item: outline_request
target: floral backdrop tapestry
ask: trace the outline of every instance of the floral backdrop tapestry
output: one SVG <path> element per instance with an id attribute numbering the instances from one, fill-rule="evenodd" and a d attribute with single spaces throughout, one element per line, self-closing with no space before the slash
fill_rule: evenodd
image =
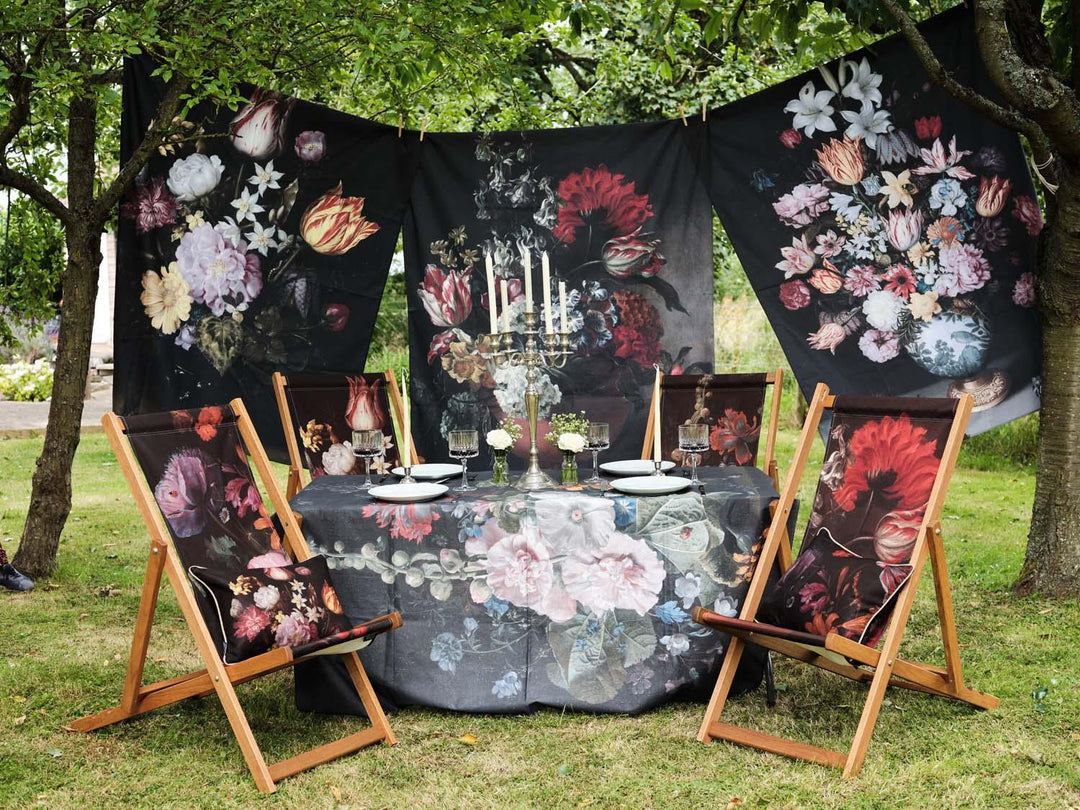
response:
<path id="1" fill-rule="evenodd" d="M 806 396 L 820 380 L 837 393 L 944 396 L 967 390 L 977 399 L 968 432 L 975 434 L 1039 408 L 1040 343 L 1034 291 L 1035 247 L 1042 220 L 1018 135 L 994 124 L 933 85 L 904 39 L 893 37 L 709 114 L 709 186 L 715 207 Z M 958 8 L 921 26 L 935 53 L 960 81 L 991 97 L 994 93 L 979 57 L 970 13 Z"/>
<path id="2" fill-rule="evenodd" d="M 211 405 L 243 397 L 265 445 L 276 460 L 285 460 L 284 441 L 271 384 L 271 373 L 279 371 L 362 371 L 418 158 L 418 136 L 265 90 L 251 89 L 248 102 L 235 110 L 200 105 L 181 122 L 181 136 L 154 155 L 121 206 L 118 233 L 114 406 L 121 415 Z M 130 59 L 125 66 L 121 158 L 130 156 L 154 114 L 163 90 L 150 62 Z"/>
<path id="3" fill-rule="evenodd" d="M 711 212 L 707 192 L 696 171 L 695 151 L 703 148 L 704 127 L 677 121 L 565 130 L 427 135 L 403 231 L 409 311 L 414 430 L 419 452 L 429 460 L 446 458 L 447 431 L 460 428 L 487 431 L 508 415 L 524 425 L 525 369 L 495 364 L 483 335 L 490 332 L 485 256 L 491 253 L 497 284 L 507 283 L 512 331 L 522 330 L 525 300 L 522 251 L 531 253 L 537 302 L 542 302 L 541 253 L 549 254 L 553 302 L 559 281 L 566 282 L 568 327 L 573 352 L 564 368 L 540 372 L 539 434 L 545 435 L 552 414 L 584 410 L 590 419 L 611 424 L 611 458 L 639 456 L 655 363 L 665 370 L 711 371 L 713 355 L 711 248 Z M 558 453 L 541 438 L 543 461 L 552 466 Z M 520 460 L 527 451 L 527 430 L 512 453 Z"/>

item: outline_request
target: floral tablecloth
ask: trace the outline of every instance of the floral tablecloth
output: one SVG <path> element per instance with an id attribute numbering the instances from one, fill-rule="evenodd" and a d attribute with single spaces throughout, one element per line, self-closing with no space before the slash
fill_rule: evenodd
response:
<path id="1" fill-rule="evenodd" d="M 690 608 L 699 604 L 735 616 L 746 592 L 775 491 L 769 478 L 754 467 L 703 468 L 704 488 L 664 497 L 629 497 L 584 486 L 528 493 L 487 486 L 425 504 L 395 505 L 374 501 L 362 491 L 355 476 L 323 476 L 292 498 L 292 508 L 303 515 L 303 530 L 314 552 L 327 555 L 337 591 L 349 615 L 359 620 L 397 609 L 404 615 L 404 626 L 360 653 L 376 688 L 388 705 L 416 704 L 463 711 L 522 712 L 536 705 L 634 713 L 671 699 L 701 699 L 711 691 L 727 638 L 690 621 Z M 339 661 L 323 659 L 297 668 L 297 702 L 302 710 L 357 713 L 362 710 Z M 761 680 L 763 654 L 743 656 L 735 691 L 753 689 Z"/>

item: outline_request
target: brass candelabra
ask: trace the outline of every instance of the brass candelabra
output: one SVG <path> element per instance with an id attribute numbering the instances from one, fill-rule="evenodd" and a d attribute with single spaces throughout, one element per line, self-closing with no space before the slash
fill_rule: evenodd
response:
<path id="1" fill-rule="evenodd" d="M 496 366 L 524 367 L 526 376 L 525 405 L 530 437 L 529 463 L 527 469 L 514 484 L 516 488 L 524 490 L 537 490 L 554 486 L 554 480 L 540 469 L 539 461 L 537 427 L 539 403 L 539 391 L 536 385 L 540 368 L 562 368 L 571 354 L 569 332 L 549 334 L 542 333 L 538 327 L 539 317 L 536 308 L 524 310 L 524 330 L 519 333 L 508 331 L 486 336 L 492 349 L 489 354 Z"/>

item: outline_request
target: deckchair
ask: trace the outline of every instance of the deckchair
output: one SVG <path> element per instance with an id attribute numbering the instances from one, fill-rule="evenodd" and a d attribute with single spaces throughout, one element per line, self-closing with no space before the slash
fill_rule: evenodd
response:
<path id="1" fill-rule="evenodd" d="M 402 624 L 400 613 L 391 613 L 355 626 L 344 614 L 330 580 L 325 557 L 313 557 L 281 491 L 243 403 L 238 398 L 225 406 L 121 418 L 110 412 L 101 420 L 150 536 L 149 556 L 120 705 L 73 722 L 74 729 L 87 732 L 193 697 L 217 694 L 259 791 L 273 792 L 279 780 L 380 741 L 392 746 L 396 740 L 355 650 Z M 266 763 L 236 695 L 235 686 L 319 655 L 340 655 L 372 724 L 370 728 L 273 764 Z M 205 668 L 156 683 L 143 685 L 143 673 L 162 573 L 167 575 Z M 274 530 L 248 462 L 249 456 L 281 522 L 283 538 Z"/>
<path id="2" fill-rule="evenodd" d="M 665 375 L 661 377 L 661 450 L 663 458 L 670 459 L 678 452 L 678 425 L 704 422 L 710 426 L 710 450 L 701 454 L 700 465 L 705 466 L 731 464 L 756 466 L 762 429 L 765 428 L 765 446 L 760 465 L 779 489 L 779 473 L 773 456 L 781 402 L 783 371 L 779 368 L 769 373 L 739 374 Z M 653 449 L 653 423 L 649 419 L 642 451 L 642 459 L 652 458 Z M 766 389 L 772 384 L 773 389 L 767 425 L 763 424 Z M 650 414 L 656 403 L 650 403 Z"/>
<path id="3" fill-rule="evenodd" d="M 729 618 L 697 606 L 692 613 L 695 622 L 729 633 L 732 637 L 697 738 L 706 743 L 716 738 L 841 769 L 845 778 L 859 774 L 887 687 L 894 686 L 956 699 L 983 709 L 996 709 L 999 700 L 964 685 L 940 520 L 941 508 L 973 405 L 969 394 L 956 399 L 884 398 L 830 395 L 826 385 L 817 385 L 799 443 L 739 617 Z M 851 749 L 846 754 L 720 722 L 735 671 L 747 642 L 870 685 Z M 898 653 L 927 556 L 931 561 L 945 661 L 945 667 L 902 660 Z M 832 418 L 824 462 L 799 558 L 792 562 L 787 522 L 818 426 L 828 409 Z M 767 579 L 777 558 L 783 575 L 767 588 Z"/>
<path id="4" fill-rule="evenodd" d="M 326 458 L 327 451 L 335 445 L 350 441 L 352 429 L 382 429 L 385 436 L 394 438 L 393 444 L 386 452 L 386 462 L 391 467 L 399 463 L 400 431 L 404 423 L 403 402 L 393 369 L 380 373 L 355 374 L 307 373 L 286 375 L 279 372 L 273 373 L 275 395 L 290 461 L 286 495 L 290 499 L 307 484 L 302 479 L 305 470 L 309 479 L 335 471 L 343 458 L 351 473 L 359 474 L 364 471 L 361 463 L 336 450 L 334 457 Z M 419 463 L 414 444 L 410 442 L 412 464 Z"/>

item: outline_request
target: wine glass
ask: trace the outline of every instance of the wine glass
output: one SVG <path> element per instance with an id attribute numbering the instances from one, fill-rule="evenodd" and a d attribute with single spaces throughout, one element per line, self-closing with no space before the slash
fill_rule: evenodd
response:
<path id="1" fill-rule="evenodd" d="M 467 483 L 467 459 L 478 456 L 479 450 L 479 433 L 475 430 L 455 430 L 449 432 L 448 437 L 449 452 L 450 456 L 461 460 L 462 470 L 462 480 L 458 491 L 465 492 L 477 489 Z"/>
<path id="2" fill-rule="evenodd" d="M 688 453 L 691 459 L 692 475 L 690 480 L 692 484 L 700 483 L 697 473 L 698 454 L 708 449 L 708 424 L 685 424 L 678 427 L 679 440 L 679 449 L 684 453 Z"/>
<path id="3" fill-rule="evenodd" d="M 609 425 L 606 423 L 590 422 L 587 427 L 585 448 L 592 452 L 593 462 L 593 475 L 583 483 L 590 484 L 601 484 L 605 482 L 599 475 L 598 466 L 598 453 L 609 448 L 610 444 L 609 437 Z"/>
<path id="4" fill-rule="evenodd" d="M 352 432 L 354 454 L 365 460 L 365 480 L 361 487 L 366 490 L 374 487 L 370 475 L 371 461 L 383 453 L 383 435 L 381 429 L 356 430 Z"/>

